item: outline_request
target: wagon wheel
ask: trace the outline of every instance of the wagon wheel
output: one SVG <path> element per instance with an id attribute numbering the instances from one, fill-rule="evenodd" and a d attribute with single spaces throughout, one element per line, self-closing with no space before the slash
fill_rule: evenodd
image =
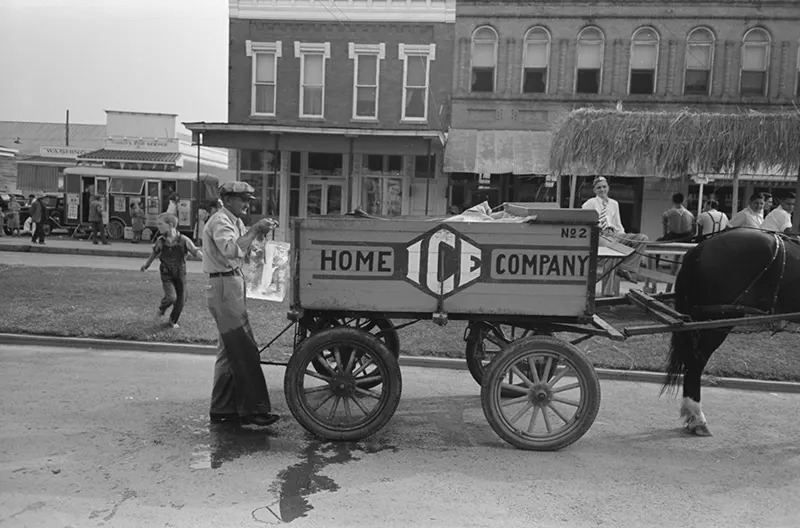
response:
<path id="1" fill-rule="evenodd" d="M 332 328 L 344 326 L 359 329 L 371 334 L 381 340 L 394 355 L 396 359 L 399 355 L 399 337 L 394 325 L 390 320 L 381 318 L 375 319 L 360 318 L 328 317 L 323 316 L 318 318 L 313 318 L 305 323 L 308 333 L 312 334 L 326 328 Z M 322 362 L 315 360 L 312 364 L 319 374 L 325 374 L 327 370 Z M 369 375 L 375 367 L 370 367 Z M 370 388 L 375 385 L 365 387 Z"/>
<path id="2" fill-rule="evenodd" d="M 295 350 L 288 363 L 284 381 L 284 391 L 288 406 L 296 420 L 308 431 L 326 440 L 359 440 L 378 431 L 390 420 L 399 402 L 402 383 L 399 365 L 396 358 L 381 341 L 364 331 L 346 326 L 320 330 L 301 342 Z M 318 372 L 311 362 L 318 362 L 323 367 L 324 373 Z"/>
<path id="3" fill-rule="evenodd" d="M 506 347 L 489 366 L 482 385 L 481 397 L 484 413 L 493 430 L 503 439 L 517 448 L 531 450 L 558 450 L 578 440 L 589 430 L 598 412 L 600 401 L 600 385 L 592 364 L 586 360 L 575 346 L 553 337 L 535 336 L 514 342 Z M 510 372 L 523 381 L 521 385 L 506 383 Z"/>
<path id="4" fill-rule="evenodd" d="M 467 339 L 467 344 L 465 353 L 468 368 L 472 376 L 478 384 L 481 384 L 488 366 L 500 351 L 513 341 L 534 335 L 545 335 L 552 336 L 552 332 L 528 329 L 506 324 L 498 324 L 482 322 L 470 323 L 470 329 Z M 514 385 L 514 374 L 510 373 L 508 382 Z"/>

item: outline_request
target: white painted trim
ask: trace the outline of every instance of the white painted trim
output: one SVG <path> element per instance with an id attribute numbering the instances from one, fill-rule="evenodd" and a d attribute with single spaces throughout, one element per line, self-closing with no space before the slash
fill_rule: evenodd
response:
<path id="1" fill-rule="evenodd" d="M 487 25 L 483 25 L 476 28 L 472 33 L 470 44 L 470 67 L 469 71 L 470 75 L 470 79 L 473 77 L 473 64 L 475 40 L 475 35 L 480 29 L 487 28 L 492 30 L 495 36 L 494 45 L 494 57 L 492 94 L 496 92 L 498 87 L 497 84 L 497 79 L 499 44 L 500 41 L 498 32 L 494 27 Z M 470 80 L 470 93 L 472 91 L 472 84 Z"/>
<path id="2" fill-rule="evenodd" d="M 631 95 L 632 68 L 633 52 L 635 46 L 640 45 L 644 47 L 647 46 L 655 46 L 655 52 L 653 74 L 653 88 L 651 94 L 655 94 L 657 92 L 658 70 L 658 66 L 660 58 L 660 35 L 652 26 L 643 26 L 634 31 L 631 37 L 629 53 L 629 71 L 628 94 Z M 646 41 L 636 42 L 636 34 L 649 29 L 656 35 L 655 45 L 650 41 Z M 632 94 L 635 95 L 648 95 L 646 94 Z"/>
<path id="3" fill-rule="evenodd" d="M 229 19 L 315 21 L 327 21 L 340 23 L 342 20 L 354 22 L 370 22 L 455 23 L 456 11 L 456 0 L 428 0 L 424 6 L 404 0 L 371 0 L 365 5 L 355 5 L 351 2 L 346 3 L 334 0 L 317 0 L 305 5 L 300 5 L 294 0 L 229 0 Z"/>
<path id="4" fill-rule="evenodd" d="M 401 107 L 401 122 L 425 123 L 428 119 L 428 115 L 430 92 L 430 62 L 435 59 L 436 48 L 435 44 L 423 45 L 418 45 L 398 43 L 398 58 L 403 59 L 403 85 Z M 424 117 L 406 117 L 406 101 L 408 66 L 408 59 L 410 56 L 419 57 L 425 57 L 425 82 L 424 113 Z"/>
<path id="5" fill-rule="evenodd" d="M 709 62 L 709 73 L 708 88 L 705 95 L 710 95 L 712 90 L 716 42 L 716 37 L 713 31 L 708 26 L 698 26 L 690 31 L 685 42 L 683 80 L 682 95 L 687 95 L 685 91 L 686 85 L 686 74 L 689 70 L 687 65 L 689 54 L 689 50 L 690 46 L 702 46 L 706 45 L 710 47 Z M 711 37 L 711 42 L 700 42 L 690 43 L 689 39 L 695 31 L 706 31 Z M 694 71 L 703 71 L 701 70 L 691 70 Z M 700 95 L 698 94 L 688 94 L 691 95 Z"/>
<path id="6" fill-rule="evenodd" d="M 324 119 L 325 115 L 326 75 L 327 65 L 327 61 L 330 57 L 330 42 L 313 43 L 294 41 L 295 58 L 300 58 L 299 108 L 299 118 Z M 304 111 L 304 99 L 303 95 L 304 85 L 304 66 L 306 54 L 322 55 L 322 89 L 321 114 L 306 114 Z"/>
<path id="7" fill-rule="evenodd" d="M 604 32 L 597 26 L 586 26 L 579 32 L 576 40 L 575 61 L 575 68 L 573 74 L 574 80 L 573 93 L 577 94 L 577 88 L 578 78 L 577 74 L 578 70 L 578 57 L 580 50 L 580 35 L 589 29 L 595 29 L 600 34 L 601 40 L 601 55 L 600 66 L 597 96 L 603 93 L 603 80 L 605 56 L 605 48 L 606 41 Z"/>
<path id="8" fill-rule="evenodd" d="M 531 32 L 535 30 L 543 30 L 547 36 L 546 61 L 547 62 L 545 80 L 544 78 L 545 88 L 544 94 L 549 93 L 549 80 L 550 72 L 551 52 L 552 36 L 549 30 L 543 26 L 532 26 L 525 34 L 523 41 L 523 54 L 521 67 L 522 71 L 522 75 L 520 81 L 520 93 L 529 93 L 524 91 L 526 63 L 526 59 L 528 51 L 528 38 Z M 533 94 L 537 92 L 529 92 Z"/>
<path id="9" fill-rule="evenodd" d="M 769 93 L 769 75 L 771 58 L 772 42 L 772 37 L 768 30 L 761 27 L 753 27 L 746 31 L 743 36 L 740 49 L 739 88 L 739 94 L 741 97 L 741 81 L 744 70 L 743 68 L 744 50 L 745 46 L 759 47 L 763 47 L 765 55 L 765 65 L 764 70 L 747 70 L 750 71 L 763 71 L 764 75 L 764 85 L 762 93 L 758 97 L 766 97 Z M 757 41 L 747 43 L 747 39 L 748 35 L 755 32 L 759 32 L 764 33 L 767 37 L 767 42 Z"/>
<path id="10" fill-rule="evenodd" d="M 380 74 L 381 60 L 385 58 L 385 43 L 373 44 L 357 44 L 349 41 L 348 46 L 348 55 L 350 59 L 354 61 L 353 66 L 353 84 L 352 107 L 351 118 L 356 121 L 378 121 L 380 90 Z M 357 111 L 358 73 L 359 61 L 360 55 L 372 55 L 376 57 L 375 90 L 376 90 L 374 115 L 369 116 L 358 116 L 356 112 Z"/>
<path id="11" fill-rule="evenodd" d="M 277 108 L 277 86 L 278 82 L 277 75 L 277 68 L 278 60 L 282 54 L 282 44 L 280 40 L 273 43 L 252 43 L 249 39 L 246 43 L 247 56 L 251 56 L 251 96 L 250 115 L 254 117 L 275 117 Z M 274 55 L 273 66 L 273 112 L 256 112 L 256 101 L 257 85 L 256 80 L 257 60 L 258 54 L 270 54 Z"/>
<path id="12" fill-rule="evenodd" d="M 275 53 L 277 59 L 282 57 L 282 41 L 266 42 L 254 42 L 250 40 L 245 40 L 246 56 L 251 57 L 254 52 L 271 52 Z"/>

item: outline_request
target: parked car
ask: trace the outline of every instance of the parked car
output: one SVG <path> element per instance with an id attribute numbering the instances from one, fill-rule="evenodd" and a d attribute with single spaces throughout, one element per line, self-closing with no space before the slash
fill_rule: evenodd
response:
<path id="1" fill-rule="evenodd" d="M 44 204 L 47 210 L 49 218 L 48 222 L 44 225 L 44 232 L 45 236 L 49 236 L 53 229 L 57 229 L 62 228 L 65 212 L 65 206 L 66 202 L 64 193 L 47 193 L 39 198 Z M 20 210 L 20 225 L 23 225 L 25 221 L 29 216 L 30 205 L 25 204 Z"/>

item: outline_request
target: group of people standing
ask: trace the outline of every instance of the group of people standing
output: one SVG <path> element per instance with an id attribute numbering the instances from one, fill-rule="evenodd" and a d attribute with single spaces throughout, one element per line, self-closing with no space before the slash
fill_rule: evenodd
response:
<path id="1" fill-rule="evenodd" d="M 671 241 L 702 241 L 705 237 L 728 228 L 745 227 L 785 233 L 790 233 L 792 228 L 792 214 L 795 208 L 796 196 L 794 192 L 788 192 L 779 199 L 779 205 L 773 209 L 773 196 L 768 193 L 754 193 L 750 198 L 748 206 L 735 214 L 729 219 L 725 213 L 718 210 L 719 205 L 716 199 L 710 199 L 705 202 L 703 209 L 695 221 L 694 215 L 683 206 L 684 196 L 680 193 L 675 193 L 672 197 L 673 206 L 662 214 L 663 236 L 658 240 Z"/>
<path id="2" fill-rule="evenodd" d="M 48 211 L 44 202 L 37 195 L 31 194 L 27 205 L 29 209 L 29 215 L 20 229 L 20 216 L 21 206 L 16 200 L 12 199 L 9 204 L 7 213 L 0 212 L 0 236 L 4 236 L 6 227 L 8 228 L 12 236 L 23 235 L 31 235 L 31 243 L 45 244 L 45 225 L 49 217 Z"/>

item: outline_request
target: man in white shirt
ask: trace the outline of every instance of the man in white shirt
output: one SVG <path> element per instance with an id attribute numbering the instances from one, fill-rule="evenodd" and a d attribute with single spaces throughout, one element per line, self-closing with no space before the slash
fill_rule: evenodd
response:
<path id="1" fill-rule="evenodd" d="M 792 220 L 791 216 L 794 210 L 796 203 L 796 197 L 795 193 L 789 193 L 780 200 L 780 205 L 769 213 L 760 228 L 767 231 L 774 231 L 778 232 L 791 233 L 792 225 Z"/>
<path id="2" fill-rule="evenodd" d="M 751 196 L 748 207 L 734 214 L 729 223 L 729 227 L 741 227 L 760 228 L 763 221 L 763 212 L 765 201 L 762 193 L 756 193 Z"/>
<path id="3" fill-rule="evenodd" d="M 608 193 L 610 187 L 605 177 L 599 176 L 594 179 L 593 186 L 595 197 L 589 199 L 582 205 L 582 209 L 593 209 L 598 212 L 601 235 L 636 249 L 634 252 L 624 259 L 617 269 L 620 275 L 633 282 L 637 282 L 637 277 L 633 276 L 628 270 L 638 270 L 641 264 L 644 246 L 649 239 L 645 234 L 626 233 L 620 219 L 619 205 L 616 200 L 609 198 Z M 605 263 L 603 267 L 603 273 L 609 269 L 609 263 Z M 602 293 L 608 295 L 613 294 L 609 289 Z"/>

